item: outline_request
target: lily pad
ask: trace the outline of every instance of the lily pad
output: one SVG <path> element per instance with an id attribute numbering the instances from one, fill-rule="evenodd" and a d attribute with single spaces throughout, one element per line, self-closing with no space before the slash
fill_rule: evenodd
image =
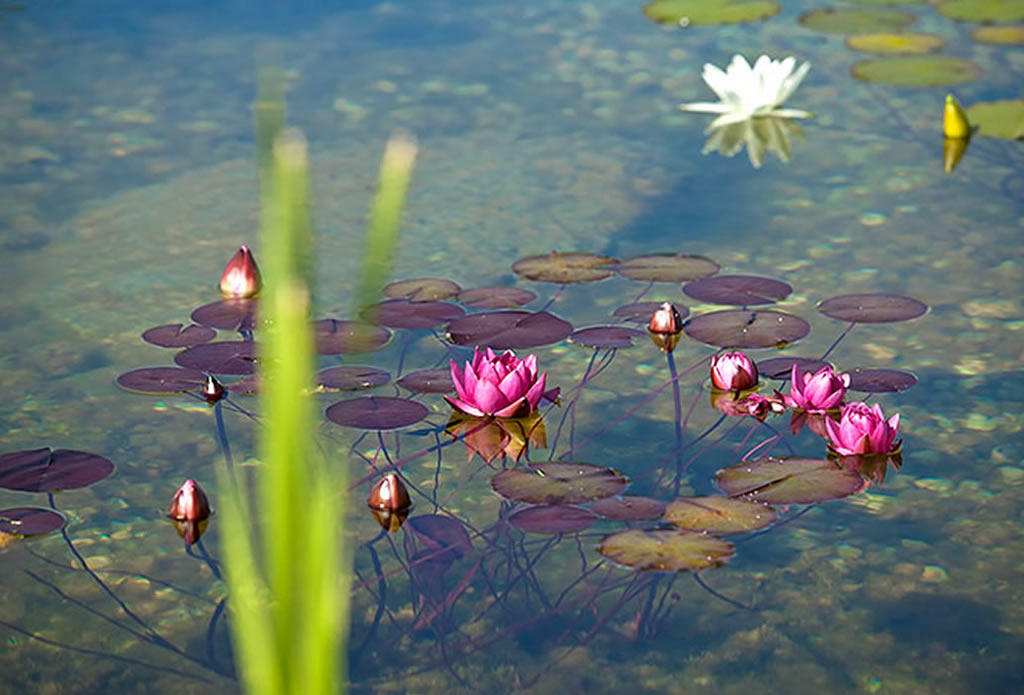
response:
<path id="1" fill-rule="evenodd" d="M 760 305 L 774 303 L 786 298 L 793 290 L 792 285 L 773 278 L 749 275 L 720 275 L 690 282 L 682 287 L 684 294 L 703 302 L 741 306 Z"/>
<path id="2" fill-rule="evenodd" d="M 536 533 L 571 533 L 583 530 L 592 525 L 598 518 L 593 512 L 578 507 L 559 505 L 540 505 L 525 508 L 515 512 L 506 519 L 509 524 L 525 532 Z"/>
<path id="3" fill-rule="evenodd" d="M 507 499 L 535 504 L 572 504 L 600 499 L 618 494 L 629 484 L 626 477 L 610 469 L 588 463 L 547 462 L 529 465 L 530 470 L 510 469 L 499 472 L 491 480 L 492 489 Z"/>
<path id="4" fill-rule="evenodd" d="M 162 347 L 175 348 L 188 347 L 209 342 L 216 337 L 217 331 L 210 327 L 192 324 L 185 326 L 180 323 L 159 326 L 149 329 L 142 334 L 142 339 L 148 343 Z"/>
<path id="5" fill-rule="evenodd" d="M 945 40 L 935 35 L 919 33 L 872 33 L 853 35 L 846 39 L 847 46 L 858 51 L 875 54 L 905 55 L 914 54 L 927 54 L 937 52 L 945 46 Z"/>
<path id="6" fill-rule="evenodd" d="M 674 253 L 664 253 L 639 256 L 624 260 L 615 267 L 619 274 L 631 279 L 650 282 L 670 282 L 679 283 L 712 276 L 720 269 L 719 264 L 705 256 Z"/>
<path id="7" fill-rule="evenodd" d="M 449 562 L 453 562 L 471 553 L 473 549 L 471 539 L 464 525 L 452 517 L 436 514 L 425 514 L 412 517 L 408 521 L 407 529 L 415 533 L 417 544 L 436 553 L 434 559 Z"/>
<path id="8" fill-rule="evenodd" d="M 50 509 L 35 507 L 14 507 L 0 510 L 0 534 L 7 534 L 23 536 L 28 536 L 44 534 L 59 530 L 66 526 L 67 520 L 63 515 Z"/>
<path id="9" fill-rule="evenodd" d="M 613 316 L 625 321 L 644 324 L 646 326 L 650 321 L 655 313 L 661 306 L 665 302 L 655 301 L 639 302 L 621 306 L 614 310 Z M 681 318 L 685 318 L 689 313 L 689 308 L 680 304 L 673 303 Z"/>
<path id="10" fill-rule="evenodd" d="M 49 492 L 87 487 L 109 476 L 114 470 L 114 464 L 104 457 L 83 451 L 60 449 L 54 451 L 47 447 L 34 450 L 26 450 L 0 455 L 0 488 L 33 492 Z"/>
<path id="11" fill-rule="evenodd" d="M 982 72 L 978 65 L 969 60 L 952 56 L 935 55 L 933 56 L 900 56 L 859 61 L 851 67 L 851 74 L 857 79 L 868 82 L 910 87 L 929 87 L 960 84 L 978 79 Z"/>
<path id="12" fill-rule="evenodd" d="M 983 24 L 992 23 L 1006 23 L 1024 20 L 1024 4 L 1017 0 L 943 0 L 936 8 L 939 13 L 954 20 L 962 22 Z"/>
<path id="13" fill-rule="evenodd" d="M 506 286 L 489 286 L 466 289 L 458 293 L 456 300 L 467 306 L 480 309 L 497 309 L 518 307 L 529 303 L 537 297 L 536 293 L 528 289 Z"/>
<path id="14" fill-rule="evenodd" d="M 900 295 L 878 294 L 852 294 L 833 297 L 820 302 L 817 307 L 819 312 L 833 319 L 855 323 L 886 323 L 907 321 L 918 317 L 927 312 L 927 305 L 913 298 Z"/>
<path id="15" fill-rule="evenodd" d="M 664 521 L 686 530 L 728 534 L 751 531 L 766 527 L 775 522 L 777 515 L 773 509 L 762 504 L 720 496 L 706 496 L 704 497 L 680 498 L 668 503 L 664 513 Z"/>
<path id="16" fill-rule="evenodd" d="M 119 375 L 115 380 L 118 386 L 130 392 L 151 395 L 162 395 L 187 392 L 195 390 L 204 384 L 206 380 L 206 374 L 201 370 L 179 367 L 150 367 L 133 370 Z"/>
<path id="17" fill-rule="evenodd" d="M 200 307 L 194 310 L 191 315 L 191 320 L 198 324 L 222 330 L 237 330 L 248 331 L 254 328 L 256 321 L 257 299 L 228 299 L 214 302 Z"/>
<path id="18" fill-rule="evenodd" d="M 465 311 L 457 305 L 436 301 L 412 301 L 405 299 L 391 299 L 366 308 L 362 313 L 362 317 L 374 323 L 392 328 L 415 330 L 429 329 L 446 324 L 465 315 Z"/>
<path id="19" fill-rule="evenodd" d="M 609 497 L 593 502 L 590 506 L 591 511 L 606 519 L 621 521 L 647 521 L 661 518 L 665 509 L 665 503 L 649 497 L 624 495 L 620 496 Z"/>
<path id="20" fill-rule="evenodd" d="M 976 103 L 967 109 L 967 115 L 970 123 L 978 128 L 978 132 L 982 135 L 1001 139 L 1016 140 L 1024 139 L 1024 99 L 1015 99 Z"/>
<path id="21" fill-rule="evenodd" d="M 857 34 L 887 32 L 897 32 L 914 22 L 915 17 L 912 13 L 894 8 L 878 7 L 866 7 L 862 8 L 818 8 L 800 15 L 798 22 L 807 28 L 824 33 L 843 34 Z"/>
<path id="22" fill-rule="evenodd" d="M 570 342 L 594 348 L 625 348 L 632 347 L 636 339 L 644 336 L 645 332 L 640 330 L 623 326 L 594 326 L 575 331 L 569 337 Z"/>
<path id="23" fill-rule="evenodd" d="M 571 334 L 573 329 L 571 324 L 547 312 L 507 311 L 493 311 L 468 315 L 454 321 L 448 326 L 448 337 L 451 342 L 458 345 L 489 347 L 495 349 L 530 348 L 559 342 Z"/>
<path id="24" fill-rule="evenodd" d="M 452 379 L 450 369 L 446 368 L 439 368 L 435 369 L 425 369 L 409 373 L 397 381 L 398 385 L 414 393 L 449 393 L 454 391 L 454 383 Z"/>
<path id="25" fill-rule="evenodd" d="M 388 372 L 373 367 L 346 365 L 322 370 L 316 374 L 316 384 L 325 390 L 359 390 L 373 388 L 388 383 L 390 376 Z"/>
<path id="26" fill-rule="evenodd" d="M 382 290 L 384 295 L 391 298 L 402 298 L 414 301 L 432 301 L 448 299 L 454 297 L 460 292 L 461 288 L 458 284 L 450 280 L 437 278 L 416 278 L 397 281 L 387 284 Z"/>
<path id="27" fill-rule="evenodd" d="M 324 355 L 330 355 L 372 352 L 383 348 L 391 338 L 391 331 L 386 328 L 361 322 L 328 318 L 313 322 L 314 339 L 317 353 Z"/>
<path id="28" fill-rule="evenodd" d="M 1024 26 L 1017 26 L 1013 25 L 1009 26 L 990 25 L 977 28 L 971 35 L 972 38 L 981 42 L 1002 45 L 1024 45 Z"/>
<path id="29" fill-rule="evenodd" d="M 746 500 L 770 504 L 797 504 L 814 503 L 845 497 L 860 491 L 865 487 L 865 481 L 857 471 L 840 466 L 827 459 L 791 458 L 778 459 L 769 457 L 741 463 L 729 468 L 719 470 L 715 475 L 716 484 L 725 494 Z"/>
<path id="30" fill-rule="evenodd" d="M 409 426 L 426 418 L 429 411 L 424 405 L 415 401 L 392 397 L 376 397 L 370 396 L 341 401 L 333 404 L 326 409 L 325 414 L 328 420 L 340 425 L 367 430 L 388 430 Z"/>
<path id="31" fill-rule="evenodd" d="M 810 325 L 804 320 L 794 315 L 774 310 L 728 310 L 699 315 L 690 319 L 683 328 L 686 334 L 700 342 L 719 347 L 753 348 L 774 347 L 781 347 L 802 339 L 810 332 Z"/>
<path id="32" fill-rule="evenodd" d="M 179 353 L 175 356 L 174 360 L 179 366 L 216 374 L 233 375 L 246 375 L 255 373 L 254 343 L 250 341 L 221 341 L 194 346 Z"/>
<path id="33" fill-rule="evenodd" d="M 723 0 L 656 0 L 644 6 L 644 14 L 651 20 L 660 24 L 678 24 L 684 26 L 698 25 L 704 26 L 759 21 L 776 15 L 780 10 L 780 4 L 771 0 L 755 0 L 745 1 Z"/>
<path id="34" fill-rule="evenodd" d="M 850 375 L 850 384 L 848 388 L 855 391 L 871 393 L 891 393 L 904 391 L 915 385 L 919 379 L 911 372 L 903 370 L 883 368 L 856 368 L 845 372 Z"/>
<path id="35" fill-rule="evenodd" d="M 599 552 L 613 561 L 634 569 L 684 572 L 702 570 L 723 565 L 735 554 L 734 544 L 712 535 L 668 529 L 650 530 L 630 529 L 607 536 L 599 545 Z"/>
<path id="36" fill-rule="evenodd" d="M 561 253 L 553 251 L 548 254 L 523 258 L 511 265 L 514 273 L 532 280 L 560 284 L 566 284 L 599 281 L 612 275 L 617 259 L 589 253 L 573 252 Z"/>

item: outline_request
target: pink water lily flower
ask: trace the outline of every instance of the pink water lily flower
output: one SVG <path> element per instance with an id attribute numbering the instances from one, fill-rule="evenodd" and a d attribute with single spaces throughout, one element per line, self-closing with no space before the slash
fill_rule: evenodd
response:
<path id="1" fill-rule="evenodd" d="M 444 397 L 452 406 L 463 413 L 476 416 L 492 416 L 501 418 L 524 417 L 534 411 L 545 394 L 546 373 L 538 373 L 536 356 L 532 354 L 521 360 L 510 350 L 498 356 L 488 347 L 484 353 L 476 349 L 471 362 L 467 362 L 464 369 L 460 369 L 452 359 L 450 367 L 457 397 Z"/>
<path id="2" fill-rule="evenodd" d="M 900 442 L 896 439 L 900 417 L 898 413 L 886 420 L 881 407 L 877 404 L 870 406 L 862 402 L 848 403 L 843 409 L 839 422 L 825 417 L 825 426 L 832 449 L 842 456 L 868 454 L 888 454 L 898 451 Z"/>
<path id="3" fill-rule="evenodd" d="M 795 363 L 792 367 L 790 394 L 782 396 L 787 407 L 800 409 L 808 413 L 821 414 L 840 407 L 850 382 L 850 374 L 836 374 L 831 366 L 826 365 L 813 374 L 809 372 L 801 373 Z"/>
<path id="4" fill-rule="evenodd" d="M 757 368 L 751 359 L 744 353 L 740 351 L 716 354 L 711 361 L 711 380 L 714 387 L 724 391 L 741 391 L 750 389 L 757 385 L 759 376 Z"/>

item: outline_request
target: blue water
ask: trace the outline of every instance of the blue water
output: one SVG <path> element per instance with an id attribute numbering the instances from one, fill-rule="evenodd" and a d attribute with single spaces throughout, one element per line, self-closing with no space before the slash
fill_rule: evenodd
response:
<path id="1" fill-rule="evenodd" d="M 626 257 L 657 252 L 702 253 L 731 273 L 773 275 L 796 288 L 778 307 L 810 322 L 811 335 L 780 354 L 821 356 L 845 326 L 816 312 L 817 301 L 839 294 L 881 292 L 909 295 L 929 304 L 927 315 L 905 323 L 856 326 L 830 357 L 838 368 L 885 367 L 913 371 L 920 382 L 905 392 L 871 397 L 900 418 L 904 467 L 860 494 L 810 508 L 791 504 L 771 532 L 741 541 L 727 566 L 693 573 L 637 573 L 604 560 L 596 546 L 625 524 L 603 520 L 577 534 L 528 534 L 500 523 L 513 510 L 488 485 L 502 460 L 486 465 L 443 431 L 450 409 L 437 394 L 418 397 L 430 409 L 426 421 L 379 439 L 324 422 L 324 447 L 358 479 L 387 451 L 395 459 L 447 441 L 448 445 L 402 467 L 416 489 L 413 517 L 438 512 L 464 524 L 473 545 L 445 569 L 411 559 L 424 541 L 408 528 L 374 543 L 379 571 L 367 545 L 380 530 L 363 506 L 367 485 L 352 491 L 348 529 L 357 544 L 351 634 L 353 692 L 647 692 L 1010 693 L 1024 686 L 1020 575 L 1024 448 L 1020 442 L 1024 268 L 1024 153 L 1019 142 L 977 136 L 951 175 L 942 170 L 941 107 L 949 90 L 963 103 L 1019 98 L 1024 66 L 1016 47 L 984 44 L 925 4 L 904 6 L 919 18 L 912 28 L 944 37 L 946 54 L 975 60 L 981 77 L 953 87 L 907 88 L 858 82 L 849 73 L 861 54 L 796 22 L 811 3 L 789 3 L 775 18 L 748 24 L 666 30 L 644 18 L 641 3 L 607 0 L 589 3 L 373 3 L 183 2 L 172 11 L 112 1 L 71 6 L 40 2 L 0 13 L 0 453 L 47 446 L 96 452 L 115 462 L 116 475 L 85 489 L 59 492 L 54 503 L 68 516 L 67 533 L 14 541 L 1 550 L 2 692 L 229 692 L 237 690 L 224 621 L 210 621 L 226 591 L 202 560 L 188 556 L 163 513 L 182 479 L 198 479 L 218 506 L 214 469 L 219 454 L 212 411 L 188 396 L 134 396 L 114 386 L 117 375 L 140 366 L 171 365 L 172 354 L 138 339 L 148 327 L 187 320 L 191 309 L 216 299 L 220 269 L 240 244 L 257 244 L 258 206 L 252 114 L 260 69 L 279 68 L 288 78 L 288 118 L 309 140 L 314 183 L 319 315 L 345 318 L 358 275 L 360 239 L 384 142 L 397 129 L 417 138 L 419 154 L 394 275 L 528 288 L 576 328 L 610 322 L 613 309 L 636 299 L 677 301 L 695 315 L 722 308 L 689 300 L 674 283 L 647 284 L 618 277 L 563 288 L 515 277 L 513 261 L 558 249 Z M 643 336 L 575 396 L 594 350 L 560 341 L 531 351 L 566 397 L 546 415 L 547 448 L 533 444 L 529 459 L 568 458 L 614 468 L 632 479 L 628 493 L 673 499 L 676 418 L 665 357 Z M 713 100 L 699 75 L 705 61 L 723 66 L 737 53 L 809 60 L 813 68 L 786 106 L 813 111 L 786 164 L 770 151 L 756 170 L 745 153 L 701 155 L 710 116 L 678 112 L 678 103 Z M 714 494 L 713 474 L 788 425 L 788 417 L 716 423 L 703 364 L 680 380 L 686 469 L 677 494 Z M 397 374 L 466 358 L 427 331 L 397 332 L 390 346 L 359 360 Z M 229 412 L 226 425 L 238 463 L 254 464 L 254 425 Z M 822 441 L 806 430 L 772 452 L 823 456 Z M 681 370 L 710 356 L 713 348 L 685 339 L 674 356 Z M 46 495 L 0 490 L 0 507 L 48 505 Z M 77 565 L 71 545 L 138 621 Z M 220 556 L 216 514 L 203 543 Z M 237 395 L 240 406 L 257 412 L 257 399 Z M 323 407 L 353 393 L 318 396 Z M 389 384 L 374 395 L 409 395 Z M 786 386 L 764 380 L 761 393 Z"/>

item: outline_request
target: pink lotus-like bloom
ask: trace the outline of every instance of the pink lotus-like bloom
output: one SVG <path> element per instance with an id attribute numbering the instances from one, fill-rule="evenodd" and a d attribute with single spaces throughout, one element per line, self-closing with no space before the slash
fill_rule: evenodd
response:
<path id="1" fill-rule="evenodd" d="M 510 349 L 498 356 L 488 347 L 484 353 L 476 349 L 471 362 L 467 362 L 464 369 L 460 369 L 452 359 L 450 366 L 452 376 L 457 394 L 457 398 L 445 397 L 452 406 L 463 413 L 476 416 L 513 417 L 524 417 L 534 411 L 545 394 L 546 373 L 538 374 L 536 355 L 530 355 L 521 361 Z"/>
<path id="2" fill-rule="evenodd" d="M 861 401 L 844 405 L 839 423 L 829 418 L 824 419 L 825 426 L 832 449 L 838 454 L 844 456 L 864 454 L 888 454 L 898 451 L 900 442 L 896 440 L 899 422 L 899 413 L 886 420 L 879 404 L 869 406 Z"/>
<path id="3" fill-rule="evenodd" d="M 223 297 L 236 299 L 256 297 L 262 286 L 261 275 L 259 269 L 251 252 L 247 246 L 243 245 L 228 262 L 221 276 L 220 287 Z"/>
<path id="4" fill-rule="evenodd" d="M 824 366 L 812 375 L 810 372 L 801 373 L 796 364 L 792 365 L 790 394 L 782 396 L 787 407 L 800 409 L 808 413 L 821 414 L 840 407 L 850 382 L 850 374 L 836 374 L 831 366 Z"/>
<path id="5" fill-rule="evenodd" d="M 757 385 L 759 376 L 757 368 L 749 357 L 742 352 L 738 351 L 715 355 L 711 361 L 711 380 L 714 387 L 724 391 L 741 391 L 750 389 Z"/>

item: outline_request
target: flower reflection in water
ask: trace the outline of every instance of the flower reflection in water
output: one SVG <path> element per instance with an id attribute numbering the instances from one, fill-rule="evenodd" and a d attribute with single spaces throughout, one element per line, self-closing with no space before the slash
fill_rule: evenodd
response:
<path id="1" fill-rule="evenodd" d="M 753 168 L 760 168 L 764 161 L 765 153 L 770 151 L 786 164 L 791 160 L 791 136 L 803 137 L 803 131 L 799 124 L 783 118 L 771 117 L 760 117 L 718 126 L 712 125 L 705 132 L 710 135 L 702 150 L 702 155 L 717 151 L 727 157 L 732 157 L 746 146 L 748 156 Z"/>
<path id="2" fill-rule="evenodd" d="M 492 463 L 499 455 L 518 462 L 531 446 L 545 449 L 547 445 L 545 425 L 540 413 L 536 411 L 526 417 L 512 418 L 476 417 L 454 410 L 446 427 L 446 433 L 454 437 L 462 437 L 466 445 L 468 461 L 477 453 L 486 463 Z"/>

